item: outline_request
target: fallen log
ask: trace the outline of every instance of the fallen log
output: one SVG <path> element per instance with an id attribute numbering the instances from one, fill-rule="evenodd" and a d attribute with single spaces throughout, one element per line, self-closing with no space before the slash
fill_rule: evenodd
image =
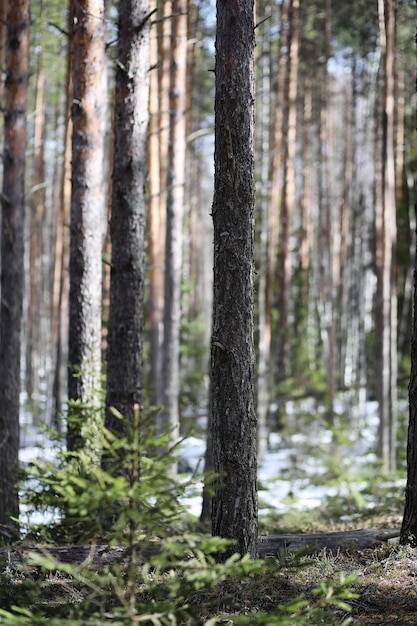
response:
<path id="1" fill-rule="evenodd" d="M 282 551 L 287 552 L 297 552 L 301 550 L 305 550 L 312 553 L 327 549 L 331 551 L 347 551 L 351 549 L 364 549 L 376 547 L 391 540 L 399 538 L 400 534 L 400 528 L 395 529 L 363 529 L 348 531 L 338 531 L 325 533 L 303 534 L 286 534 L 270 536 L 263 536 L 259 537 L 259 554 L 263 556 L 272 555 L 276 554 Z"/>
<path id="2" fill-rule="evenodd" d="M 376 547 L 400 537 L 400 528 L 396 529 L 362 529 L 358 530 L 308 534 L 287 534 L 259 537 L 259 556 L 273 556 L 282 552 L 289 553 L 295 553 L 301 550 L 310 553 L 317 553 L 324 549 L 332 551 L 347 551 L 353 549 L 366 549 Z M 84 545 L 17 547 L 0 547 L 0 559 L 4 567 L 10 566 L 15 567 L 30 566 L 36 559 L 36 555 L 40 555 L 50 557 L 60 563 L 67 563 L 82 566 L 94 566 L 101 567 L 118 562 L 123 563 L 127 555 L 127 548 L 124 544 L 115 546 L 90 544 Z M 143 559 L 159 552 L 161 541 L 147 541 L 139 546 L 139 552 Z M 38 568 L 34 565 L 34 571 Z"/>

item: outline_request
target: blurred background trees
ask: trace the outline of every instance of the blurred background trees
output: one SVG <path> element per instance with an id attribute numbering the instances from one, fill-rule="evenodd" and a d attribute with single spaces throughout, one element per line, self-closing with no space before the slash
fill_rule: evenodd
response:
<path id="1" fill-rule="evenodd" d="M 255 135 L 256 222 L 255 245 L 256 266 L 255 315 L 257 403 L 260 422 L 259 441 L 261 450 L 269 433 L 285 422 L 285 400 L 313 395 L 325 410 L 329 425 L 335 420 L 335 400 L 343 396 L 348 420 L 362 420 L 366 399 L 377 398 L 380 409 L 380 454 L 387 468 L 396 464 L 397 396 L 405 397 L 408 384 L 414 242 L 414 181 L 416 173 L 414 114 L 413 4 L 408 0 L 355 1 L 355 5 L 325 0 L 258 0 L 256 8 L 256 114 Z M 209 341 L 211 329 L 213 156 L 215 3 L 198 0 L 175 2 L 158 0 L 151 20 L 150 43 L 146 258 L 144 341 L 144 400 L 173 406 L 183 431 L 207 414 Z M 47 424 L 56 423 L 67 396 L 69 261 L 69 196 L 72 87 L 70 45 L 71 8 L 52 0 L 32 0 L 28 121 L 25 279 L 22 396 L 26 416 Z M 103 132 L 106 176 L 100 217 L 105 227 L 111 194 L 110 167 L 113 144 L 113 91 L 116 67 L 117 6 L 109 3 L 105 44 L 108 74 L 106 122 Z M 108 265 L 104 264 L 101 352 L 105 356 L 108 308 Z M 101 253 L 109 260 L 109 239 L 103 232 Z M 175 394 L 166 397 L 168 375 L 174 382 Z"/>

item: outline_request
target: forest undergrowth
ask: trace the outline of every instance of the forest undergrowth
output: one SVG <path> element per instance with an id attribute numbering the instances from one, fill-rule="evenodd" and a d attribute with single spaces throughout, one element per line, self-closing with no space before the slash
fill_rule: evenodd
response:
<path id="1" fill-rule="evenodd" d="M 292 626 L 312 624 L 346 625 L 351 624 L 383 625 L 417 624 L 417 559 L 414 549 L 389 542 L 372 549 L 290 553 L 282 553 L 256 560 L 235 556 L 225 561 L 221 555 L 227 543 L 217 537 L 211 537 L 207 528 L 185 510 L 183 495 L 192 488 L 194 477 L 186 481 L 171 478 L 165 471 L 178 451 L 175 447 L 163 455 L 153 453 L 164 444 L 164 435 L 156 436 L 150 425 L 152 416 L 144 417 L 136 413 L 137 425 L 123 439 L 105 430 L 93 434 L 94 447 L 78 453 L 63 452 L 57 461 L 37 461 L 26 471 L 24 495 L 24 504 L 37 510 L 54 508 L 58 513 L 53 522 L 24 527 L 25 538 L 17 545 L 1 549 L 0 624 L 6 626 L 35 626 L 46 623 L 56 626 L 137 625 L 197 625 L 234 624 Z M 398 487 L 398 475 L 384 477 L 374 466 L 361 469 L 360 487 L 349 492 L 344 489 L 327 498 L 316 509 L 288 508 L 286 512 L 270 511 L 259 516 L 259 534 L 304 533 L 371 528 L 398 528 L 401 524 L 403 490 Z M 47 553 L 49 547 L 63 545 L 91 544 L 91 555 L 100 545 L 123 546 L 123 552 L 111 562 L 98 565 L 91 557 L 80 563 L 61 562 Z M 105 463 L 91 462 L 98 448 L 105 450 Z M 327 479 L 335 481 L 334 462 L 329 459 Z M 372 494 L 373 505 L 369 506 L 368 494 Z"/>

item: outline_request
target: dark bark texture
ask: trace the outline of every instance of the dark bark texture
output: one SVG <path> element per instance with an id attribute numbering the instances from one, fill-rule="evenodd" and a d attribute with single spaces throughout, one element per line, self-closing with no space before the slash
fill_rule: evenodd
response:
<path id="1" fill-rule="evenodd" d="M 10 5 L 7 19 L 8 35 L 8 60 L 6 84 L 5 141 L 3 161 L 3 191 L 1 199 L 2 211 L 1 256 L 0 354 L 0 535 L 7 539 L 9 527 L 12 523 L 9 516 L 18 516 L 18 497 L 16 488 L 19 442 L 20 351 L 21 343 L 21 324 L 23 301 L 24 253 L 24 229 L 26 120 L 28 81 L 29 15 L 29 0 L 17 0 Z"/>
<path id="2" fill-rule="evenodd" d="M 257 552 L 256 433 L 256 418 L 254 406 L 254 379 L 253 297 L 254 263 L 253 258 L 254 216 L 253 135 L 254 93 L 253 59 L 254 39 L 254 16 L 252 0 L 218 0 L 217 5 L 215 128 L 215 184 L 213 204 L 214 244 L 214 265 L 213 320 L 211 358 L 211 397 L 214 470 L 220 475 L 213 500 L 212 523 L 212 534 L 236 540 L 237 545 L 230 550 L 254 556 Z"/>
<path id="3" fill-rule="evenodd" d="M 412 332 L 411 341 L 411 370 L 409 386 L 409 418 L 407 448 L 407 476 L 404 513 L 401 530 L 401 536 L 400 540 L 402 544 L 410 544 L 417 547 L 417 253 L 415 256 L 414 279 L 414 291 Z"/>
<path id="4" fill-rule="evenodd" d="M 112 209 L 110 229 L 112 250 L 111 263 L 110 306 L 108 329 L 106 409 L 106 425 L 113 430 L 121 430 L 122 424 L 109 410 L 114 407 L 132 421 L 134 405 L 141 403 L 143 314 L 145 211 L 146 146 L 148 122 L 150 5 L 149 0 L 119 0 L 119 28 L 117 70 L 116 74 L 114 130 L 115 136 L 112 195 Z"/>

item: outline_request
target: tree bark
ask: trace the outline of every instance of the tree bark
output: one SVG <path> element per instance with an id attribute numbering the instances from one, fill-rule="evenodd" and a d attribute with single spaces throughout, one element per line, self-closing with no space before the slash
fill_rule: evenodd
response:
<path id="1" fill-rule="evenodd" d="M 257 43 L 259 75 L 257 92 L 261 95 L 257 100 L 255 130 L 257 128 L 259 158 L 258 174 L 261 182 L 259 189 L 258 214 L 259 227 L 257 272 L 258 276 L 257 290 L 258 294 L 258 353 L 256 379 L 256 409 L 258 420 L 257 438 L 258 442 L 258 459 L 262 459 L 267 446 L 268 430 L 268 417 L 271 394 L 271 370 L 270 366 L 271 346 L 270 312 L 267 294 L 268 255 L 269 235 L 268 224 L 269 220 L 270 188 L 269 176 L 270 164 L 271 114 L 272 110 L 271 101 L 271 50 L 270 45 L 271 33 L 268 29 Z M 271 8 L 268 3 L 257 3 L 257 23 L 266 18 L 269 26 Z"/>
<path id="2" fill-rule="evenodd" d="M 9 0 L 1 0 L 0 3 L 0 71 L 4 72 L 6 68 L 7 40 L 7 17 L 9 2 Z M 4 81 L 2 78 L 0 81 L 0 104 L 3 108 L 4 104 Z"/>
<path id="3" fill-rule="evenodd" d="M 73 125 L 72 144 L 72 179 L 70 241 L 69 349 L 68 394 L 70 400 L 80 401 L 85 413 L 83 418 L 87 421 L 95 415 L 99 405 L 99 391 L 101 383 L 101 316 L 102 250 L 103 224 L 106 214 L 106 187 L 104 183 L 103 168 L 106 99 L 105 84 L 105 8 L 102 0 L 74 0 L 74 16 L 72 36 L 72 72 L 73 90 L 72 121 Z M 69 421 L 67 442 L 69 449 L 77 449 L 84 445 L 80 424 Z"/>
<path id="4" fill-rule="evenodd" d="M 146 212 L 145 207 L 146 152 L 148 124 L 150 2 L 146 0 L 120 0 L 119 7 L 118 45 L 115 92 L 114 135 L 115 139 L 114 152 L 112 206 L 110 229 L 111 237 L 111 262 L 110 303 L 108 331 L 106 393 L 106 426 L 118 432 L 124 432 L 123 424 L 110 410 L 115 408 L 132 423 L 135 404 L 141 404 L 143 333 L 143 312 L 145 265 L 144 253 Z"/>
<path id="5" fill-rule="evenodd" d="M 254 39 L 254 9 L 252 0 L 238 2 L 217 2 L 215 126 L 215 180 L 213 206 L 214 244 L 214 274 L 213 319 L 211 355 L 211 402 L 214 470 L 220 477 L 216 482 L 213 501 L 212 534 L 237 540 L 237 552 L 253 556 L 257 555 L 256 420 L 254 400 L 253 282 L 254 278 L 253 242 L 254 238 L 254 175 L 253 152 L 254 79 L 253 61 Z"/>
<path id="6" fill-rule="evenodd" d="M 380 415 L 379 450 L 385 469 L 396 469 L 397 395 L 397 300 L 396 277 L 396 219 L 394 137 L 394 55 L 395 33 L 395 0 L 378 0 L 381 44 L 384 73 L 384 94 L 382 150 L 382 169 L 380 198 L 382 215 L 379 219 L 380 236 L 378 240 L 381 248 L 378 252 L 379 258 L 377 297 L 379 308 L 377 312 L 377 327 L 379 355 L 378 382 L 378 396 Z"/>
<path id="7" fill-rule="evenodd" d="M 165 261 L 164 306 L 164 335 L 162 357 L 162 400 L 163 410 L 160 417 L 162 425 L 170 429 L 173 442 L 177 438 L 179 431 L 179 411 L 178 407 L 179 391 L 179 368 L 180 346 L 182 258 L 183 239 L 182 235 L 185 173 L 186 137 L 186 120 L 185 116 L 186 98 L 187 6 L 186 0 L 172 0 L 171 53 L 169 105 L 170 113 L 167 176 Z"/>
<path id="8" fill-rule="evenodd" d="M 409 386 L 409 417 L 407 447 L 407 476 L 404 511 L 401 530 L 401 543 L 417 546 L 417 247 L 414 262 L 414 290 L 413 313 L 412 331 L 411 340 L 411 370 Z"/>
<path id="9" fill-rule="evenodd" d="M 161 127 L 162 117 L 161 110 L 160 83 L 158 71 L 159 55 L 159 38 L 152 28 L 150 40 L 150 63 L 151 67 L 150 78 L 148 150 L 147 154 L 148 162 L 147 193 L 148 197 L 147 210 L 147 236 L 149 288 L 149 313 L 148 317 L 150 350 L 149 363 L 150 399 L 152 405 L 157 405 L 161 403 L 162 390 L 161 375 L 163 328 L 164 265 L 164 256 L 165 236 L 163 210 L 161 199 L 161 165 L 160 160 Z M 158 3 L 154 0 L 151 5 L 157 9 Z"/>
<path id="10" fill-rule="evenodd" d="M 290 247 L 290 241 L 295 203 L 295 175 L 297 112 L 298 58 L 299 34 L 299 0 L 290 0 L 288 26 L 288 53 L 284 96 L 284 115 L 283 180 L 281 204 L 280 227 L 278 258 L 278 274 L 279 278 L 278 303 L 279 324 L 278 329 L 278 368 L 280 377 L 284 380 L 290 373 L 289 317 L 290 299 L 290 284 L 292 273 L 292 257 Z"/>
<path id="11" fill-rule="evenodd" d="M 42 34 L 44 18 L 44 4 L 41 0 L 40 15 L 40 26 L 41 30 L 39 39 L 38 48 L 34 126 L 33 166 L 32 177 L 30 231 L 29 262 L 28 306 L 27 319 L 25 374 L 26 388 L 29 398 L 39 387 L 40 325 L 42 306 L 42 279 L 43 275 L 42 266 L 42 224 L 45 211 L 45 173 L 43 144 L 44 126 L 44 79 Z"/>
<path id="12" fill-rule="evenodd" d="M 21 332 L 24 280 L 25 159 L 26 141 L 26 119 L 28 88 L 29 22 L 29 0 L 16 0 L 9 8 L 7 20 L 8 27 L 7 34 L 8 58 L 6 85 L 5 136 L 3 163 L 3 187 L 1 199 L 2 211 L 1 252 L 0 352 L 0 534 L 6 541 L 16 530 L 16 524 L 9 518 L 18 517 L 19 509 L 17 487 L 17 478 L 19 443 L 20 371 Z"/>
<path id="13" fill-rule="evenodd" d="M 66 382 L 63 356 L 68 350 L 68 304 L 69 281 L 67 268 L 69 263 L 69 233 L 68 226 L 70 219 L 71 187 L 71 152 L 72 124 L 71 113 L 72 91 L 72 74 L 71 43 L 68 38 L 67 45 L 65 97 L 64 111 L 65 121 L 63 143 L 63 155 L 59 199 L 59 210 L 56 215 L 53 269 L 51 305 L 51 343 L 52 349 L 53 407 L 53 419 L 59 425 L 59 416 L 61 411 Z M 68 31 L 72 28 L 73 19 L 74 3 L 70 3 L 68 18 Z"/>

